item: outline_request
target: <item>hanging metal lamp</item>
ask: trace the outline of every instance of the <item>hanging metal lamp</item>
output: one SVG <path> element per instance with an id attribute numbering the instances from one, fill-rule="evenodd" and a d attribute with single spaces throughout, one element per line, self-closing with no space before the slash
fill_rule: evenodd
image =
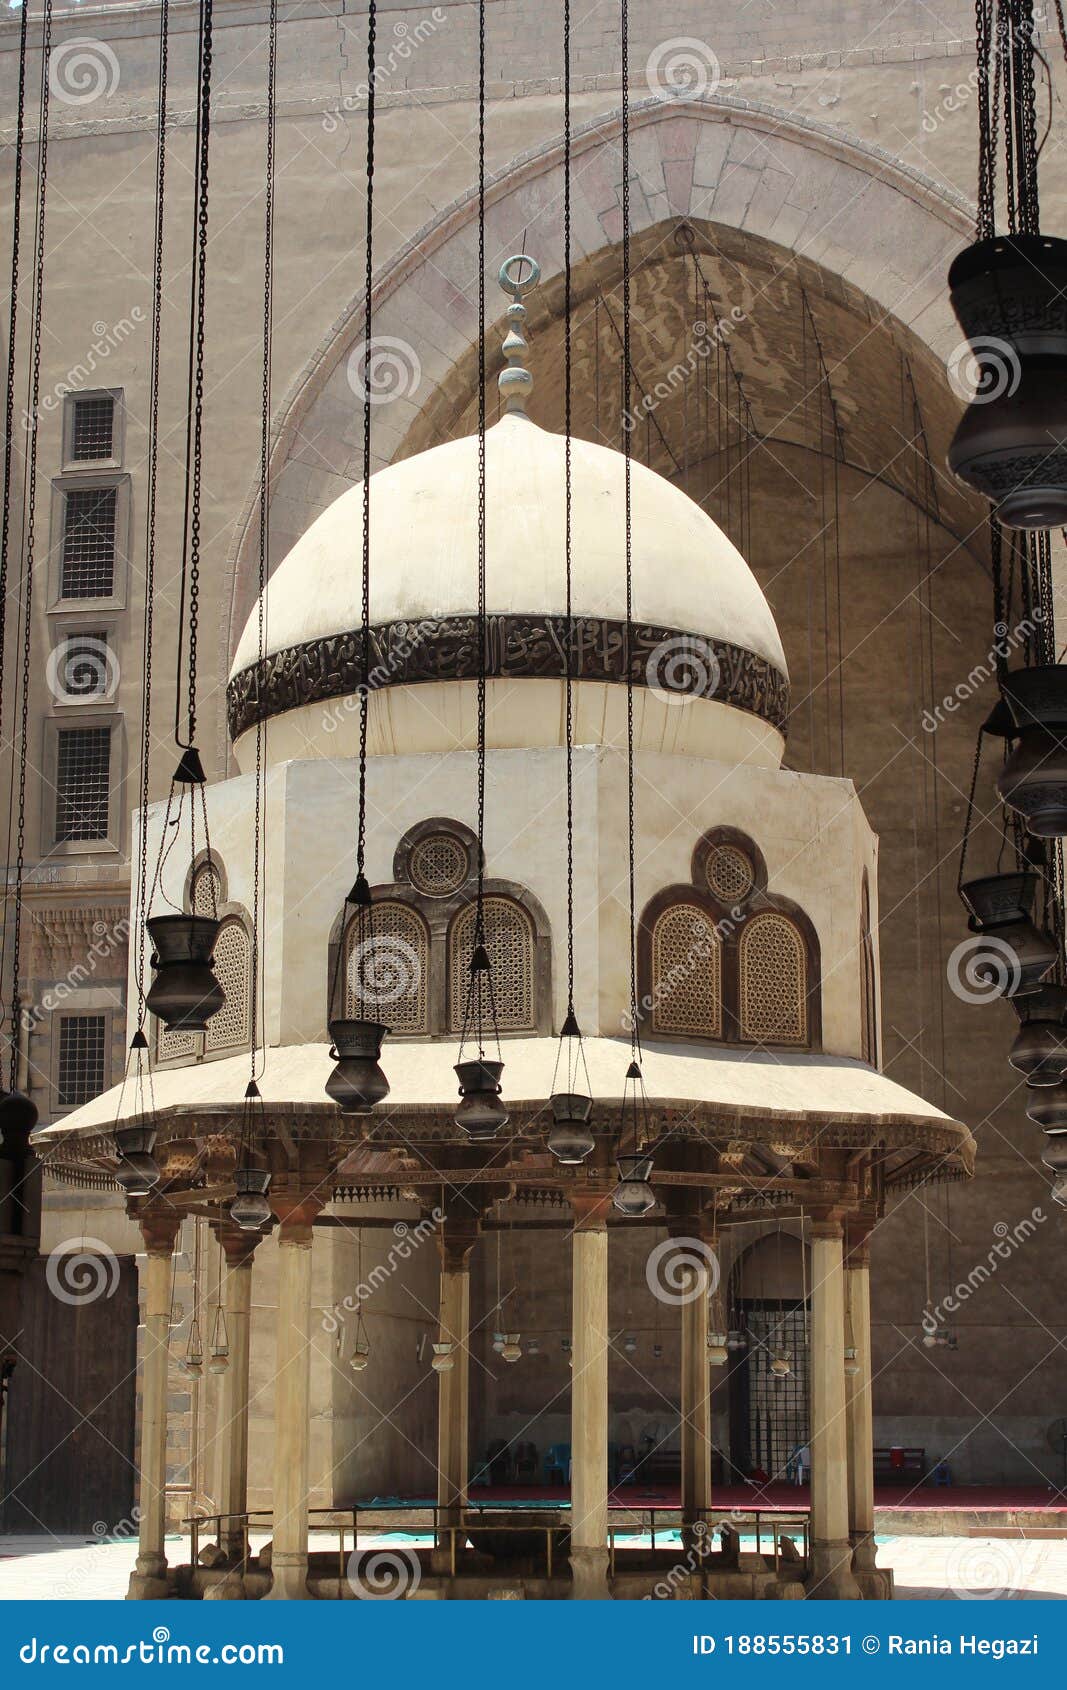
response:
<path id="1" fill-rule="evenodd" d="M 361 1003 L 366 994 L 363 989 L 377 944 L 372 893 L 361 868 L 346 899 L 334 978 L 331 986 L 330 1055 L 335 1064 L 324 1089 L 345 1116 L 367 1113 L 388 1096 L 390 1086 L 380 1065 L 381 1047 L 390 1027 L 369 1018 L 348 1016 L 347 1009 L 350 1002 Z M 357 978 L 348 979 L 345 960 L 350 948 L 349 934 L 354 925 L 357 941 L 351 953 Z M 365 800 L 362 775 L 360 791 L 361 817 Z"/>
<path id="2" fill-rule="evenodd" d="M 971 913 L 970 931 L 988 940 L 988 956 L 979 951 L 969 965 L 976 982 L 1014 998 L 1036 991 L 1057 960 L 1058 950 L 1054 940 L 1032 920 L 1031 914 L 1039 883 L 1037 874 L 1015 871 L 968 881 L 959 887 L 961 897 Z"/>
<path id="3" fill-rule="evenodd" d="M 186 1372 L 190 1377 L 198 1378 L 202 1375 L 204 1358 L 203 1351 L 203 1345 L 198 1318 L 194 1312 L 191 1323 L 189 1336 L 183 1364 Z"/>
<path id="4" fill-rule="evenodd" d="M 612 1199 L 615 1208 L 630 1219 L 640 1217 L 655 1207 L 656 1199 L 650 1182 L 654 1160 L 642 1149 L 636 1148 L 617 1156 L 618 1181 Z M 647 1136 L 647 1105 L 641 1069 L 637 1060 L 632 1058 L 625 1075 L 620 1140 L 639 1148 Z"/>
<path id="5" fill-rule="evenodd" d="M 1013 1003 L 1022 1023 L 1009 1053 L 1009 1063 L 1024 1076 L 1029 1087 L 1052 1087 L 1062 1080 L 1067 1067 L 1067 987 L 1057 984 L 1044 984 L 1036 991 L 1018 999 Z"/>
<path id="6" fill-rule="evenodd" d="M 209 1351 L 208 1372 L 217 1376 L 223 1374 L 228 1370 L 230 1355 L 228 1332 L 223 1308 L 220 1302 L 216 1308 Z"/>
<path id="7" fill-rule="evenodd" d="M 260 1230 L 271 1218 L 271 1208 L 267 1198 L 271 1182 L 270 1170 L 257 1165 L 258 1146 L 265 1137 L 265 1115 L 258 1083 L 253 1079 L 246 1085 L 237 1162 L 234 1174 L 235 1196 L 229 1206 L 229 1217 L 243 1230 L 251 1232 Z"/>
<path id="8" fill-rule="evenodd" d="M 1030 833 L 1042 838 L 1055 838 L 1067 835 L 1067 665 L 1042 665 L 1007 672 L 1003 680 L 1003 693 L 1019 739 L 998 778 L 996 790 L 1007 806 L 1022 816 Z"/>
<path id="9" fill-rule="evenodd" d="M 147 1041 L 142 1029 L 138 1028 L 131 1040 L 127 1063 L 119 1096 L 117 1115 L 121 1119 L 127 1084 L 133 1087 L 134 1119 L 130 1125 L 115 1128 L 114 1139 L 118 1162 L 114 1177 L 117 1183 L 129 1198 L 146 1196 L 159 1183 L 160 1171 L 153 1154 L 157 1132 L 149 1117 L 154 1114 Z"/>
<path id="10" fill-rule="evenodd" d="M 554 1123 L 546 1135 L 546 1147 L 560 1165 L 581 1165 L 593 1151 L 596 1142 L 589 1126 L 593 1105 L 581 1032 L 573 1008 L 568 1011 L 562 1029 L 549 1101 Z M 566 1089 L 556 1089 L 562 1064 Z"/>
<path id="11" fill-rule="evenodd" d="M 146 998 L 147 1008 L 162 1021 L 168 1032 L 204 1032 L 208 1021 L 223 1006 L 226 996 L 213 971 L 215 945 L 221 925 L 216 909 L 216 877 L 209 847 L 204 861 L 211 898 L 211 915 L 180 911 L 148 917 L 146 924 L 152 947 L 151 965 L 155 973 Z M 157 880 L 166 857 L 180 838 L 184 822 L 188 828 L 191 864 L 195 864 L 199 818 L 200 837 L 208 839 L 205 775 L 196 747 L 185 748 L 172 781 L 165 820 Z"/>

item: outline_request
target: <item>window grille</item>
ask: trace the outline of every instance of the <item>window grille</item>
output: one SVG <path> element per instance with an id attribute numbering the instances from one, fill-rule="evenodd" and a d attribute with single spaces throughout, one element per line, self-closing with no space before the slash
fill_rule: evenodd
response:
<path id="1" fill-rule="evenodd" d="M 106 1017 L 102 1015 L 61 1016 L 59 1024 L 59 1049 L 57 1082 L 59 1107 L 77 1107 L 89 1101 L 103 1091 L 106 1081 Z"/>
<path id="2" fill-rule="evenodd" d="M 750 920 L 742 931 L 740 943 L 740 1030 L 742 1039 L 757 1042 L 804 1044 L 808 1043 L 807 958 L 803 939 L 792 921 L 776 913 L 763 913 Z"/>
<path id="3" fill-rule="evenodd" d="M 652 941 L 652 987 L 651 1026 L 654 1033 L 691 1035 L 717 1039 L 723 1036 L 722 987 L 722 951 L 710 916 L 697 904 L 679 903 L 662 912 L 655 923 Z"/>
<path id="4" fill-rule="evenodd" d="M 448 895 L 459 889 L 469 875 L 469 856 L 466 846 L 452 834 L 438 833 L 429 836 L 418 842 L 412 850 L 409 861 L 409 873 L 412 884 L 425 895 L 439 897 Z"/>
<path id="5" fill-rule="evenodd" d="M 235 917 L 224 921 L 219 931 L 214 950 L 214 972 L 226 998 L 222 1006 L 208 1021 L 205 1036 L 205 1049 L 212 1050 L 241 1047 L 248 1043 L 250 1035 L 250 940 L 242 921 Z"/>
<path id="6" fill-rule="evenodd" d="M 107 698 L 116 677 L 113 654 L 109 646 L 106 632 L 101 630 L 66 635 L 57 646 L 53 662 L 55 674 L 54 692 L 60 702 Z"/>
<path id="7" fill-rule="evenodd" d="M 530 1031 L 535 1027 L 534 928 L 527 912 L 508 898 L 486 897 L 483 905 L 487 951 L 490 959 L 498 1028 L 502 1031 Z M 451 1032 L 461 1033 L 469 983 L 477 910 L 473 902 L 455 920 L 449 938 L 449 1011 Z"/>
<path id="8" fill-rule="evenodd" d="M 61 594 L 62 599 L 83 599 L 112 596 L 114 589 L 117 489 L 69 489 L 64 496 L 64 521 Z"/>
<path id="9" fill-rule="evenodd" d="M 427 928 L 418 913 L 397 901 L 386 901 L 374 906 L 372 933 L 361 941 L 358 915 L 349 922 L 344 943 L 345 1017 L 372 1020 L 388 1026 L 395 1035 L 419 1035 L 429 1033 L 429 942 Z"/>
<path id="10" fill-rule="evenodd" d="M 60 728 L 57 733 L 56 800 L 56 842 L 107 840 L 109 818 L 111 728 L 105 727 Z"/>
<path id="11" fill-rule="evenodd" d="M 787 1464 L 795 1451 L 810 1443 L 809 1402 L 809 1349 L 803 1306 L 767 1301 L 741 1303 L 740 1308 L 750 1339 L 745 1361 L 748 1407 L 747 1426 L 749 1462 L 767 1473 L 772 1482 L 785 1480 Z M 771 1369 L 773 1358 L 781 1353 L 789 1358 L 790 1372 L 784 1377 L 776 1376 Z"/>
<path id="12" fill-rule="evenodd" d="M 723 903 L 732 905 L 744 900 L 752 889 L 754 878 L 753 866 L 746 853 L 736 846 L 728 845 L 717 845 L 709 852 L 706 863 L 706 876 L 710 891 Z"/>
<path id="13" fill-rule="evenodd" d="M 114 423 L 115 401 L 110 395 L 73 399 L 70 455 L 71 461 L 84 462 L 111 460 L 114 454 Z"/>
<path id="14" fill-rule="evenodd" d="M 156 1020 L 156 1056 L 158 1061 L 167 1061 L 194 1055 L 199 1049 L 199 1040 L 202 1035 L 181 1031 L 168 1031 L 162 1021 Z"/>
<path id="15" fill-rule="evenodd" d="M 219 906 L 222 900 L 222 876 L 217 866 L 213 863 L 204 862 L 194 871 L 189 900 L 191 914 L 216 919 Z"/>

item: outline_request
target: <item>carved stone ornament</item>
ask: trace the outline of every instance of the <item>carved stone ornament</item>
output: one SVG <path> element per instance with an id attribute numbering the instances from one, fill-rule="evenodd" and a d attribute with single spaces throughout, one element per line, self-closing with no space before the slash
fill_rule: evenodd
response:
<path id="1" fill-rule="evenodd" d="M 624 621 L 576 617 L 573 626 L 572 660 L 577 680 L 625 684 L 629 672 L 635 685 L 665 687 L 659 671 L 664 646 L 677 654 L 680 642 L 692 643 L 694 662 L 672 662 L 671 692 L 718 700 L 757 716 L 776 729 L 784 729 L 789 707 L 788 679 L 766 659 L 731 643 L 650 625 L 633 625 L 629 639 Z M 242 670 L 228 686 L 228 723 L 232 741 L 262 721 L 303 706 L 353 695 L 364 684 L 362 630 L 356 629 L 285 648 Z M 394 621 L 370 629 L 369 688 L 478 678 L 477 617 L 472 614 L 416 622 Z M 567 660 L 567 622 L 564 616 L 505 614 L 486 618 L 486 673 L 493 679 L 565 679 Z"/>

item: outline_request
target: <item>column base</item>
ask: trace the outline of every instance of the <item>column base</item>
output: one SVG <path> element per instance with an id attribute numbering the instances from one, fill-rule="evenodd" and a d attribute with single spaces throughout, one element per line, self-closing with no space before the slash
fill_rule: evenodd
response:
<path id="1" fill-rule="evenodd" d="M 809 1599 L 852 1600 L 862 1599 L 862 1592 L 851 1567 L 852 1545 L 848 1540 L 815 1542 L 811 1546 L 810 1556 L 811 1568 L 806 1584 L 806 1594 Z"/>
<path id="2" fill-rule="evenodd" d="M 168 1598 L 171 1592 L 168 1577 L 168 1566 L 165 1556 L 153 1553 L 138 1556 L 135 1568 L 131 1575 L 126 1600 L 156 1600 Z"/>
<path id="3" fill-rule="evenodd" d="M 876 1551 L 873 1532 L 855 1532 L 851 1534 L 852 1554 L 852 1566 L 855 1573 L 877 1571 Z"/>
<path id="4" fill-rule="evenodd" d="M 611 1598 L 608 1582 L 608 1551 L 606 1547 L 576 1547 L 572 1545 L 570 1551 L 570 1559 L 572 1575 L 572 1600 L 607 1600 Z"/>
<path id="5" fill-rule="evenodd" d="M 307 1588 L 308 1564 L 306 1556 L 287 1556 L 275 1547 L 271 1559 L 272 1587 L 263 1600 L 306 1600 L 309 1596 Z"/>
<path id="6" fill-rule="evenodd" d="M 238 1570 L 230 1570 L 221 1580 L 208 1586 L 203 1593 L 203 1600 L 245 1600 L 246 1595 L 243 1578 Z"/>

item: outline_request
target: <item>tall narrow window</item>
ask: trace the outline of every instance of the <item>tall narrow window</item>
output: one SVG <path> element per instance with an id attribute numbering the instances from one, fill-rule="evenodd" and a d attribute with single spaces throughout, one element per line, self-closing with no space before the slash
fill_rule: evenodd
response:
<path id="1" fill-rule="evenodd" d="M 534 951 L 535 939 L 533 923 L 524 909 L 509 898 L 488 896 L 483 902 L 486 942 L 491 964 L 497 1024 L 501 1031 L 527 1031 L 535 1027 Z M 471 903 L 456 917 L 449 935 L 449 1017 L 451 1032 L 461 1033 L 478 906 Z"/>
<path id="2" fill-rule="evenodd" d="M 64 494 L 64 504 L 61 585 L 61 596 L 64 600 L 109 597 L 114 593 L 116 533 L 117 490 L 113 488 L 72 489 Z"/>
<path id="3" fill-rule="evenodd" d="M 767 912 L 754 916 L 745 924 L 740 941 L 740 1035 L 744 1041 L 803 1045 L 809 1042 L 807 956 L 803 938 L 794 923 L 782 915 Z"/>
<path id="4" fill-rule="evenodd" d="M 56 804 L 55 837 L 57 842 L 106 840 L 108 835 L 110 792 L 111 730 L 109 726 L 60 728 L 57 733 L 56 764 Z"/>
<path id="5" fill-rule="evenodd" d="M 710 915 L 697 904 L 678 903 L 663 911 L 654 924 L 652 939 L 652 1000 L 650 1015 L 652 1033 L 721 1038 L 723 1031 L 722 990 L 722 951 Z"/>
<path id="6" fill-rule="evenodd" d="M 106 1081 L 106 1017 L 102 1015 L 73 1015 L 59 1017 L 59 1040 L 57 1086 L 57 1104 L 64 1108 L 78 1107 L 94 1098 L 104 1089 Z"/>
<path id="7" fill-rule="evenodd" d="M 425 923 L 416 911 L 393 899 L 374 906 L 373 935 L 360 941 L 358 917 L 349 922 L 344 943 L 345 1016 L 373 1021 L 389 1026 L 394 1036 L 417 1036 L 429 1033 L 429 934 Z"/>
<path id="8" fill-rule="evenodd" d="M 97 462 L 111 460 L 114 454 L 115 399 L 110 395 L 94 395 L 90 397 L 75 397 L 72 402 L 69 457 L 72 462 Z"/>

